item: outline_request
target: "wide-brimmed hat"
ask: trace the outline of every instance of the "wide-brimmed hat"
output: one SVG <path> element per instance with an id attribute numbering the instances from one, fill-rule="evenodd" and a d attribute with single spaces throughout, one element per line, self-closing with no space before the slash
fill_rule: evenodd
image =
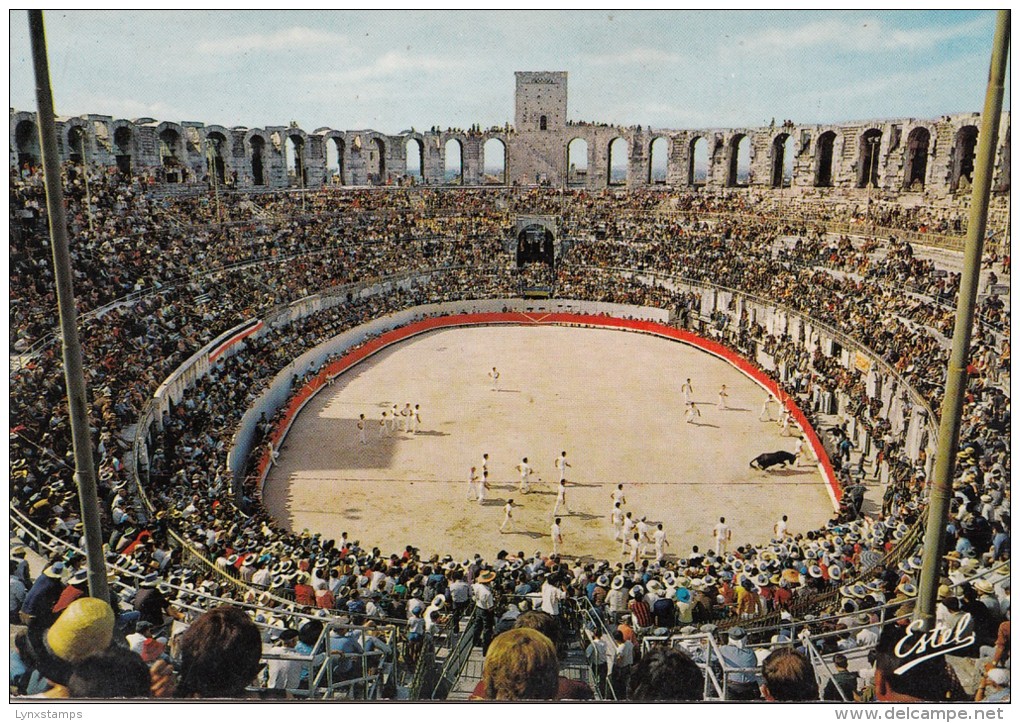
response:
<path id="1" fill-rule="evenodd" d="M 915 597 L 917 594 L 917 590 L 916 586 L 912 583 L 908 582 L 904 582 L 895 589 L 902 594 L 908 597 Z"/>
<path id="2" fill-rule="evenodd" d="M 611 587 L 614 590 L 618 590 L 623 588 L 624 584 L 624 580 L 622 576 L 618 575 L 612 580 Z"/>
<path id="3" fill-rule="evenodd" d="M 685 603 L 689 602 L 691 599 L 691 595 L 690 590 L 684 587 L 681 587 L 676 590 L 675 595 L 676 599 L 680 602 Z"/>
<path id="4" fill-rule="evenodd" d="M 991 582 L 985 579 L 974 581 L 973 585 L 974 589 L 983 594 L 994 594 L 994 588 Z"/>
<path id="5" fill-rule="evenodd" d="M 479 574 L 476 581 L 481 584 L 486 584 L 490 583 L 494 581 L 496 577 L 495 573 L 491 570 L 482 570 Z"/>
<path id="6" fill-rule="evenodd" d="M 48 577 L 54 579 L 60 579 L 65 569 L 64 562 L 58 561 L 44 569 L 43 574 Z"/>

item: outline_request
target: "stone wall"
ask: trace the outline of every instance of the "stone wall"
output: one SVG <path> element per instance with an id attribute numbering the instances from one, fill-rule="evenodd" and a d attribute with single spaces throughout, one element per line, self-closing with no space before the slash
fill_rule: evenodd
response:
<path id="1" fill-rule="evenodd" d="M 830 124 L 784 124 L 753 128 L 653 129 L 648 127 L 574 123 L 567 119 L 567 74 L 563 72 L 518 72 L 514 127 L 411 131 L 392 136 L 371 129 L 340 131 L 325 127 L 309 133 L 293 125 L 250 129 L 191 122 L 160 122 L 153 118 L 121 119 L 92 114 L 58 119 L 59 151 L 63 160 L 85 160 L 92 164 L 152 172 L 159 182 L 175 183 L 216 180 L 238 188 L 320 187 L 324 185 L 481 184 L 580 186 L 596 191 L 617 184 L 632 189 L 652 183 L 652 142 L 665 139 L 666 187 L 681 189 L 702 185 L 717 188 L 746 186 L 808 195 L 841 192 L 909 194 L 920 200 L 967 199 L 981 114 L 965 113 L 930 119 L 905 118 Z M 40 154 L 34 113 L 10 109 L 10 165 L 38 164 Z M 1010 186 L 1010 113 L 1003 113 L 996 149 L 993 190 L 1007 194 Z M 586 142 L 586 172 L 569 172 L 568 144 Z M 485 149 L 490 139 L 489 152 L 505 156 L 503 175 L 486 175 Z M 462 165 L 447 177 L 447 154 L 453 143 L 460 146 Z M 413 177 L 407 173 L 408 154 L 420 156 L 421 172 Z M 708 167 L 695 171 L 695 151 L 705 149 Z M 611 165 L 626 167 L 625 178 L 611 178 Z M 792 158 L 792 175 L 782 171 L 784 154 Z M 745 148 L 750 164 L 738 166 L 737 158 Z"/>

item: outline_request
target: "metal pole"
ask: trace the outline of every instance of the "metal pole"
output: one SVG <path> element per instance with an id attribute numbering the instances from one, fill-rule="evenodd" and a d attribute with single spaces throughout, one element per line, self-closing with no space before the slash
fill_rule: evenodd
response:
<path id="1" fill-rule="evenodd" d="M 922 567 L 915 618 L 922 621 L 928 629 L 933 625 L 942 552 L 949 513 L 956 454 L 959 438 L 964 395 L 967 383 L 967 366 L 986 224 L 991 182 L 1003 94 L 1004 77 L 1009 46 L 1009 10 L 998 11 L 977 155 L 967 237 L 964 250 L 964 266 L 961 277 L 951 355 L 947 371 L 945 391 L 941 414 L 938 449 L 928 509 Z"/>
<path id="2" fill-rule="evenodd" d="M 88 410 L 80 344 L 76 325 L 77 321 L 58 153 L 42 10 L 29 10 L 29 20 L 47 203 L 62 340 L 63 359 L 70 417 L 75 467 L 74 477 L 77 484 L 85 536 L 89 588 L 91 596 L 104 600 L 109 599 L 102 545 L 102 538 L 88 418 Z"/>

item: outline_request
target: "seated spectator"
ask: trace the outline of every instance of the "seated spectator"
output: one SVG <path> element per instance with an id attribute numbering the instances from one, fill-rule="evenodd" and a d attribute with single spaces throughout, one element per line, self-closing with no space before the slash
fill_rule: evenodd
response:
<path id="1" fill-rule="evenodd" d="M 77 663 L 90 656 L 104 652 L 112 643 L 115 618 L 109 603 L 88 596 L 73 601 L 61 614 L 48 630 L 37 624 L 28 627 L 28 640 L 32 657 L 36 660 L 40 674 L 54 685 L 40 696 L 63 698 L 69 695 L 66 686 Z"/>
<path id="2" fill-rule="evenodd" d="M 653 646 L 632 666 L 626 696 L 631 700 L 675 700 L 698 701 L 703 700 L 704 690 L 704 674 L 687 653 L 678 648 L 670 648 L 663 646 Z"/>
<path id="3" fill-rule="evenodd" d="M 728 643 L 720 647 L 719 651 L 726 666 L 726 700 L 756 700 L 760 698 L 760 690 L 755 670 L 758 664 L 757 658 L 754 652 L 746 646 L 746 633 L 742 627 L 733 627 L 728 632 Z M 734 669 L 733 673 L 728 671 Z"/>
<path id="4" fill-rule="evenodd" d="M 843 653 L 833 656 L 833 664 L 836 670 L 824 689 L 823 699 L 831 701 L 853 701 L 857 688 L 859 677 L 857 673 L 848 671 L 848 659 Z"/>
<path id="5" fill-rule="evenodd" d="M 274 633 L 273 638 L 274 645 L 272 652 L 280 655 L 267 661 L 268 674 L 267 687 L 271 690 L 288 691 L 300 688 L 301 674 L 305 667 L 305 662 L 299 658 L 292 655 L 298 642 L 299 631 L 290 628 L 286 628 Z"/>
<path id="6" fill-rule="evenodd" d="M 814 701 L 819 699 L 818 686 L 812 666 L 805 655 L 792 648 L 781 648 L 772 652 L 762 664 L 762 672 L 763 682 L 761 692 L 765 699 L 771 701 Z"/>
<path id="7" fill-rule="evenodd" d="M 258 672 L 261 653 L 261 637 L 257 627 L 239 607 L 221 606 L 205 613 L 194 622 L 183 635 L 180 644 L 181 664 L 177 698 L 240 698 L 245 696 L 245 687 L 252 683 Z"/>
<path id="8" fill-rule="evenodd" d="M 23 631 L 16 634 L 10 654 L 9 680 L 12 693 L 31 696 L 44 692 L 48 686 L 47 682 L 37 669 L 37 664 L 28 641 L 27 633 Z"/>
<path id="9" fill-rule="evenodd" d="M 515 628 L 493 639 L 486 656 L 482 677 L 485 700 L 550 700 L 555 697 L 558 686 L 558 663 L 555 646 L 549 638 L 535 630 L 527 628 Z"/>

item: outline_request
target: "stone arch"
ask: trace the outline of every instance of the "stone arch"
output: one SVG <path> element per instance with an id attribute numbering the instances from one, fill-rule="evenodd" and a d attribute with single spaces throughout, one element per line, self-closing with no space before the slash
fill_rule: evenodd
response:
<path id="1" fill-rule="evenodd" d="M 307 135 L 299 129 L 288 129 L 285 134 L 283 146 L 285 157 L 285 166 L 288 177 L 288 185 L 303 188 L 307 186 L 308 180 L 306 152 L 308 148 Z"/>
<path id="2" fill-rule="evenodd" d="M 30 167 L 38 167 L 41 163 L 41 150 L 37 126 L 34 120 L 24 118 L 15 124 L 15 144 L 18 166 L 23 168 L 26 163 Z"/>
<path id="3" fill-rule="evenodd" d="M 443 144 L 443 183 L 453 185 L 463 185 L 464 181 L 464 160 L 465 142 L 459 137 L 447 137 Z M 455 163 L 452 163 L 453 159 L 450 152 L 452 143 L 457 152 L 457 158 Z"/>
<path id="4" fill-rule="evenodd" d="M 966 179 L 965 189 L 969 189 L 972 183 L 978 136 L 978 128 L 973 125 L 965 125 L 958 130 L 954 140 L 952 173 L 950 187 L 951 192 L 956 193 L 960 188 L 962 179 Z"/>
<path id="5" fill-rule="evenodd" d="M 835 158 L 834 149 L 836 137 L 836 133 L 830 130 L 820 134 L 815 145 L 814 172 L 814 187 L 831 187 L 833 183 L 834 160 Z"/>
<path id="6" fill-rule="evenodd" d="M 267 160 L 267 152 L 270 142 L 265 131 L 253 130 L 246 135 L 246 145 L 248 149 L 249 166 L 253 185 L 258 186 L 269 185 L 269 164 Z"/>
<path id="7" fill-rule="evenodd" d="M 65 147 L 66 158 L 76 164 L 84 164 L 88 154 L 88 147 L 89 143 L 88 130 L 85 122 L 78 119 L 72 119 L 65 124 L 63 135 Z"/>
<path id="8" fill-rule="evenodd" d="M 489 185 L 506 185 L 510 176 L 508 171 L 509 161 L 509 151 L 508 146 L 504 138 L 497 136 L 488 137 L 482 146 L 482 183 Z M 500 165 L 492 163 L 493 157 L 499 157 Z M 498 150 L 496 144 L 500 145 Z"/>
<path id="9" fill-rule="evenodd" d="M 666 184 L 668 176 L 669 146 L 669 139 L 664 136 L 658 136 L 653 138 L 649 144 L 648 153 L 648 175 L 647 182 L 652 185 L 662 185 Z"/>
<path id="10" fill-rule="evenodd" d="M 184 162 L 183 137 L 182 127 L 172 123 L 162 123 L 156 127 L 155 131 L 158 144 L 158 156 L 160 160 L 160 167 L 167 183 L 183 182 L 187 180 L 187 168 Z"/>
<path id="11" fill-rule="evenodd" d="M 370 178 L 374 174 L 376 183 L 383 184 L 387 182 L 386 153 L 386 143 L 381 137 L 376 136 L 369 142 L 369 146 L 372 152 L 378 156 L 375 166 L 376 171 L 374 173 L 370 172 Z"/>
<path id="12" fill-rule="evenodd" d="M 857 184 L 857 188 L 877 187 L 880 170 L 880 153 L 882 138 L 882 131 L 876 128 L 870 128 L 861 135 L 859 142 Z"/>
<path id="13" fill-rule="evenodd" d="M 707 184 L 710 162 L 710 144 L 708 139 L 700 135 L 696 135 L 689 141 L 688 152 L 688 166 L 687 181 L 689 186 L 701 186 Z M 703 171 L 704 175 L 701 181 L 698 181 L 699 171 Z M 703 164 L 703 168 L 698 169 L 699 161 Z"/>
<path id="14" fill-rule="evenodd" d="M 733 135 L 729 142 L 729 153 L 726 182 L 727 187 L 737 187 L 749 185 L 750 180 L 749 173 L 749 159 L 745 167 L 743 161 L 743 155 L 745 147 L 749 151 L 751 142 L 747 134 L 738 132 Z M 745 177 L 741 180 L 742 171 Z"/>
<path id="15" fill-rule="evenodd" d="M 345 134 L 340 131 L 328 130 L 322 133 L 323 155 L 323 161 L 327 185 L 346 185 L 347 175 L 345 165 L 347 152 Z"/>
<path id="16" fill-rule="evenodd" d="M 118 120 L 111 123 L 112 139 L 111 149 L 118 169 L 122 174 L 130 174 L 132 170 L 132 160 L 135 154 L 135 135 L 133 126 L 128 120 Z"/>
<path id="17" fill-rule="evenodd" d="M 425 145 L 423 137 L 417 134 L 411 134 L 404 137 L 405 163 L 405 174 L 412 178 L 418 178 L 419 182 L 424 180 L 426 167 L 425 156 Z M 417 162 L 412 166 L 412 158 Z"/>
<path id="18" fill-rule="evenodd" d="M 909 190 L 916 185 L 921 189 L 925 188 L 926 182 L 931 134 L 927 127 L 920 126 L 913 129 L 908 135 L 905 150 L 903 188 Z"/>
<path id="19" fill-rule="evenodd" d="M 582 186 L 586 185 L 590 166 L 589 159 L 590 148 L 588 141 L 583 138 L 575 137 L 568 142 L 566 147 L 567 165 L 567 185 L 573 185 Z M 584 166 L 577 166 L 580 161 Z"/>
<path id="20" fill-rule="evenodd" d="M 608 186 L 621 186 L 626 185 L 627 179 L 627 171 L 629 163 L 629 150 L 627 138 L 617 136 L 609 141 L 607 149 L 606 178 Z M 621 179 L 619 170 L 623 168 L 623 176 Z M 623 164 L 618 163 L 622 154 Z"/>
<path id="21" fill-rule="evenodd" d="M 205 146 L 206 169 L 210 176 L 218 185 L 224 185 L 227 180 L 227 160 L 226 155 L 229 151 L 228 139 L 225 131 L 206 129 L 205 140 Z"/>
<path id="22" fill-rule="evenodd" d="M 789 181 L 787 177 L 787 166 L 792 170 L 792 149 L 790 145 L 792 137 L 789 133 L 784 132 L 777 135 L 773 140 L 771 146 L 771 160 L 770 183 L 772 188 L 783 188 L 788 187 L 792 181 L 792 172 Z"/>

